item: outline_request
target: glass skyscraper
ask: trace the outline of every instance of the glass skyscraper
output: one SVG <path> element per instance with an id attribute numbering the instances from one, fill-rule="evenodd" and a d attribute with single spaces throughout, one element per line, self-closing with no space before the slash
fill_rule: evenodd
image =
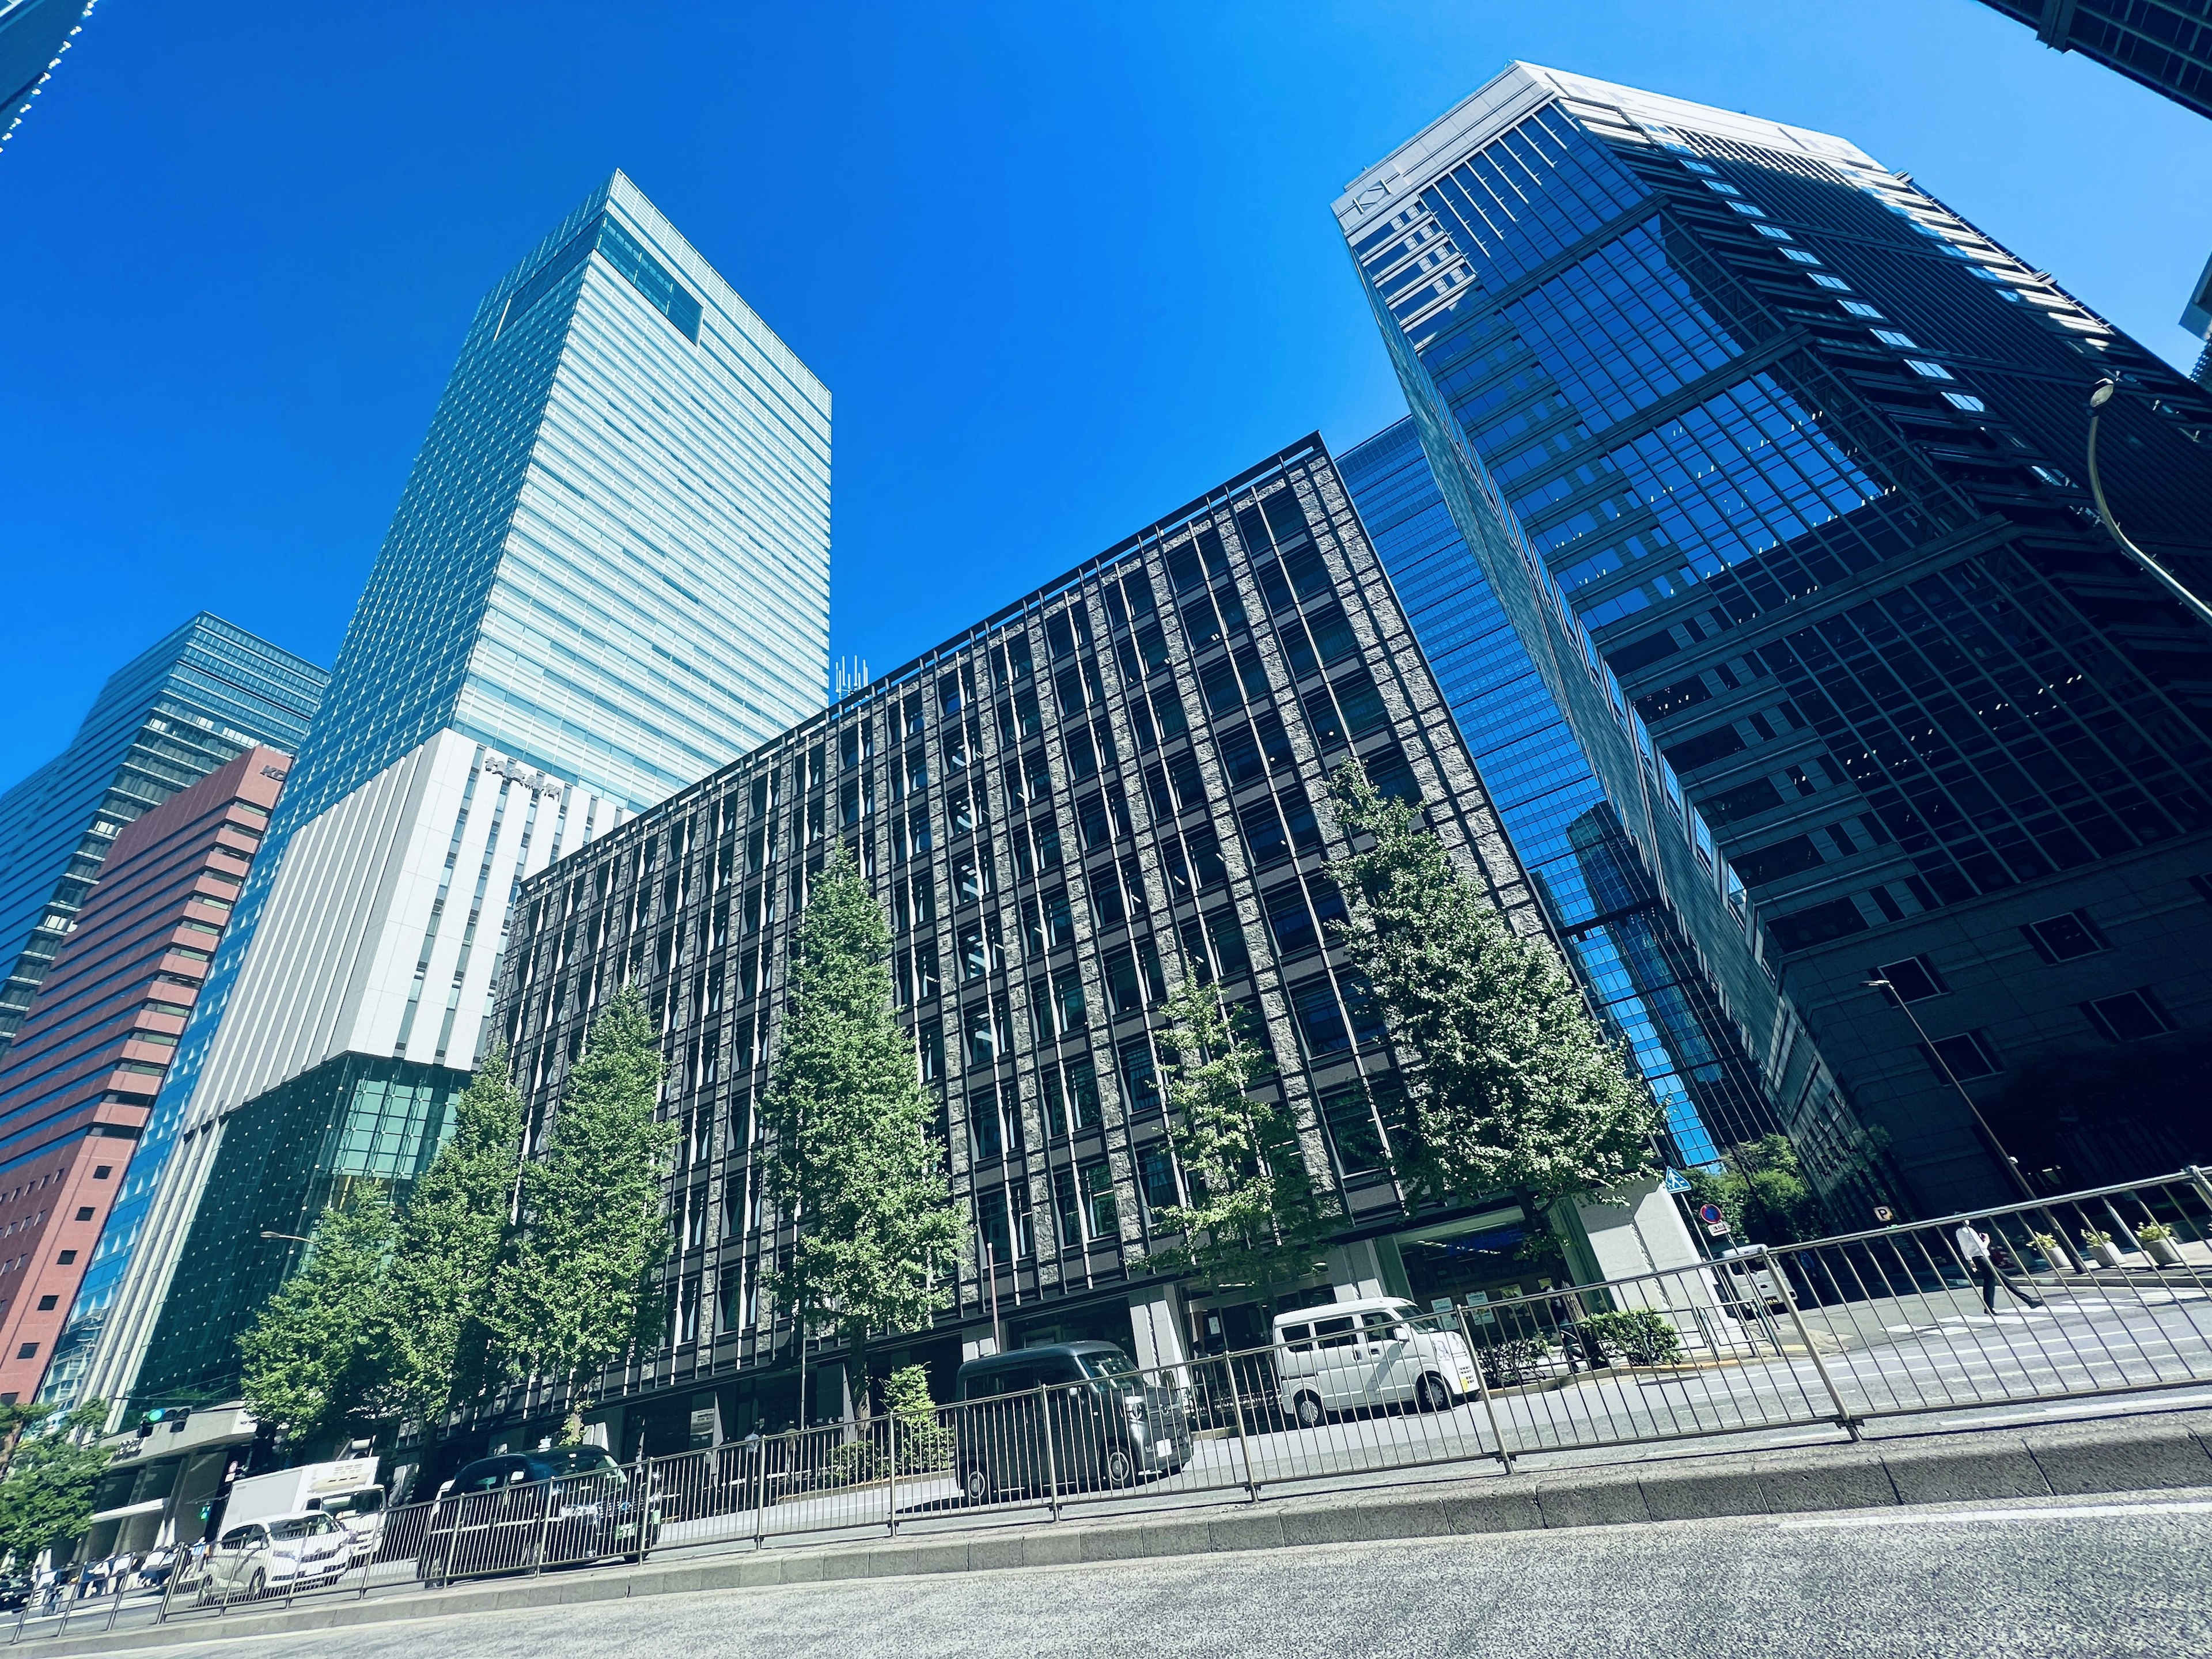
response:
<path id="1" fill-rule="evenodd" d="M 77 35 L 94 7 L 85 0 L 0 0 L 0 147 L 9 143 Z"/>
<path id="2" fill-rule="evenodd" d="M 2079 52 L 2203 115 L 2212 115 L 2212 21 L 2201 0 L 1983 0 L 1984 3 L 2034 30 L 2039 40 L 2054 50 Z"/>
<path id="3" fill-rule="evenodd" d="M 73 1323 L 100 1343 L 83 1386 L 109 1397 L 214 1398 L 235 1384 L 235 1334 L 298 1260 L 299 1245 L 260 1233 L 306 1234 L 323 1205 L 358 1186 L 404 1187 L 436 1150 L 450 1098 L 481 1054 L 485 1006 L 504 944 L 509 896 L 523 878 L 823 706 L 827 677 L 830 396 L 818 381 L 624 176 L 617 173 L 490 292 L 479 307 L 344 642 L 329 695 L 301 756 L 81 1296 Z"/>
<path id="4" fill-rule="evenodd" d="M 0 1057 L 4 1055 L 121 829 L 258 743 L 291 753 L 301 742 L 329 677 L 324 670 L 214 616 L 202 612 L 117 671 L 106 682 L 68 749 L 0 796 Z"/>
<path id="5" fill-rule="evenodd" d="M 1593 1002 L 1633 1044 L 1638 1062 L 1664 1110 L 1677 1165 L 1711 1166 L 1723 1149 L 1781 1127 L 1765 1081 L 1747 1048 L 1747 1034 L 1721 1001 L 1676 912 L 1659 890 L 1645 860 L 1451 518 L 1409 418 L 1341 455 L 1339 467 L 1529 878 Z M 1750 998 L 1771 1022 L 1771 999 L 1753 977 Z"/>
<path id="6" fill-rule="evenodd" d="M 2128 533 L 2203 590 L 2212 511 L 2212 404 L 2191 385 L 1928 194 L 1840 138 L 1517 64 L 1353 183 L 1334 206 L 1454 525 L 1756 1056 L 1817 1179 L 1837 1184 L 1853 1114 L 1780 1091 L 1777 1058 L 1800 1013 L 1845 1097 L 1929 1210 L 1982 1202 L 2010 1188 L 1958 1095 L 1966 1090 L 2033 1179 L 2080 1182 L 2212 1152 L 2193 1073 L 2211 1007 L 2212 640 L 2114 551 L 2078 480 L 2090 385 L 2117 375 L 2124 393 L 2106 413 L 2105 482 Z M 1781 983 L 1773 1042 L 1745 1016 L 1766 975 Z M 1913 1006 L 1933 1044 L 1922 1048 L 1879 977 Z"/>

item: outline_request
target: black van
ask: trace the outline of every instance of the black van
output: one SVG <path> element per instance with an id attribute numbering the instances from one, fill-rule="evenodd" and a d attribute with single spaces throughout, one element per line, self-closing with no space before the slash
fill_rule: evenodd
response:
<path id="1" fill-rule="evenodd" d="M 982 1504 L 1002 1494 L 1073 1488 L 1128 1486 L 1142 1477 L 1174 1474 L 1189 1460 L 1192 1436 L 1188 1413 L 1173 1389 L 1145 1376 L 1120 1348 L 1108 1342 L 1088 1341 L 1038 1346 L 968 1361 L 958 1372 L 955 1468 L 966 1502 Z"/>

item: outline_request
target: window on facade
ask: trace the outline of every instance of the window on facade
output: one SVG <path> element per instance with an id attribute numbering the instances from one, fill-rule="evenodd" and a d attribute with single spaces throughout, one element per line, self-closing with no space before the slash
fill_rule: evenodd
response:
<path id="1" fill-rule="evenodd" d="M 1308 1055 L 1314 1058 L 1344 1051 L 1351 1047 L 1351 1035 L 1338 1004 L 1334 984 L 1326 974 L 1288 988 L 1287 994 Z"/>
<path id="2" fill-rule="evenodd" d="M 1311 916 L 1302 885 L 1293 881 L 1264 893 L 1261 898 L 1273 939 L 1275 953 L 1279 960 L 1288 961 L 1319 950 L 1322 943 Z"/>
<path id="3" fill-rule="evenodd" d="M 1355 739 L 1388 723 L 1389 715 L 1379 690 L 1371 676 L 1364 668 L 1332 684 L 1348 733 Z"/>
<path id="4" fill-rule="evenodd" d="M 1182 624 L 1193 651 L 1202 650 L 1222 639 L 1224 632 L 1211 596 L 1202 595 L 1184 606 L 1181 613 Z"/>
<path id="5" fill-rule="evenodd" d="M 1203 776 L 1194 751 L 1185 750 L 1168 757 L 1167 775 L 1180 811 L 1188 811 L 1204 802 L 1206 795 Z"/>
<path id="6" fill-rule="evenodd" d="M 1184 839 L 1198 889 L 1201 893 L 1225 882 L 1227 876 L 1225 863 L 1221 857 L 1217 836 L 1210 827 L 1191 831 Z"/>
<path id="7" fill-rule="evenodd" d="M 1150 705 L 1161 741 L 1170 740 L 1183 735 L 1188 729 L 1187 713 L 1178 693 L 1170 684 L 1156 689 L 1150 696 Z"/>
<path id="8" fill-rule="evenodd" d="M 1987 405 L 1982 398 L 1970 394 L 1948 390 L 1941 394 L 1952 406 L 1965 412 L 1979 413 L 1986 412 Z"/>
<path id="9" fill-rule="evenodd" d="M 1239 824 L 1245 842 L 1249 862 L 1254 869 L 1263 869 L 1291 857 L 1291 843 L 1274 800 L 1268 799 L 1249 805 L 1239 811 Z"/>
<path id="10" fill-rule="evenodd" d="M 1104 972 L 1113 1012 L 1117 1017 L 1140 1012 L 1144 1004 L 1132 949 L 1121 948 L 1109 952 L 1104 960 Z"/>
<path id="11" fill-rule="evenodd" d="M 1961 1081 L 1992 1075 L 2001 1069 L 1994 1051 L 1979 1032 L 1967 1032 L 1937 1039 L 1922 1050 L 1939 1076 L 1954 1077 Z"/>
<path id="12" fill-rule="evenodd" d="M 1162 1098 L 1155 1060 L 1148 1036 L 1139 1036 L 1121 1043 L 1118 1053 L 1125 1098 L 1133 1115 L 1157 1112 L 1161 1109 Z"/>
<path id="13" fill-rule="evenodd" d="M 994 1064 L 997 1054 L 996 1036 L 989 1003 L 980 1001 L 963 1010 L 963 1038 L 969 1066 L 975 1069 Z"/>
<path id="14" fill-rule="evenodd" d="M 942 1024 L 938 1019 L 923 1022 L 917 1030 L 917 1043 L 921 1074 L 924 1081 L 936 1081 L 942 1079 L 944 1073 L 944 1060 Z"/>
<path id="15" fill-rule="evenodd" d="M 1083 1164 L 1079 1171 L 1085 1227 L 1091 1238 L 1108 1242 L 1118 1241 L 1121 1223 L 1109 1164 L 1101 1160 Z"/>
<path id="16" fill-rule="evenodd" d="M 1248 645 L 1238 649 L 1235 653 L 1234 661 L 1241 684 L 1247 697 L 1255 700 L 1263 699 L 1269 691 L 1271 684 L 1261 653 L 1256 647 Z"/>
<path id="17" fill-rule="evenodd" d="M 1256 737 L 1250 726 L 1240 724 L 1219 738 L 1219 750 L 1222 763 L 1230 777 L 1232 787 L 1241 787 L 1265 776 L 1267 769 Z"/>
<path id="18" fill-rule="evenodd" d="M 1341 744 L 1345 738 L 1345 729 L 1331 695 L 1326 688 L 1320 688 L 1306 695 L 1302 700 L 1307 724 L 1317 744 L 1325 747 Z"/>
<path id="19" fill-rule="evenodd" d="M 1012 1260 L 1012 1241 L 1008 1223 L 1007 1195 L 1005 1188 L 994 1186 L 977 1192 L 975 1199 L 981 1240 L 991 1261 L 1003 1265 Z"/>
<path id="20" fill-rule="evenodd" d="M 2086 910 L 2077 910 L 2023 926 L 2021 933 L 2045 963 L 2055 963 L 2109 949 L 2108 944 Z"/>
<path id="21" fill-rule="evenodd" d="M 1080 1030 L 1087 1024 L 1085 989 L 1079 969 L 1070 968 L 1060 970 L 1053 975 L 1053 988 L 1059 1030 L 1063 1033 Z"/>
<path id="22" fill-rule="evenodd" d="M 1384 1144 L 1376 1123 L 1365 1089 L 1355 1081 L 1323 1092 L 1318 1101 L 1320 1115 L 1326 1127 L 1340 1174 L 1347 1179 L 1376 1171 L 1384 1164 Z"/>
<path id="23" fill-rule="evenodd" d="M 1118 872 L 1113 865 L 1101 865 L 1089 872 L 1089 889 L 1095 931 L 1122 926 L 1127 919 L 1127 911 Z"/>
<path id="24" fill-rule="evenodd" d="M 1004 1157 L 1005 1146 L 997 1092 L 993 1087 L 973 1091 L 967 1098 L 967 1110 L 973 1159 L 979 1163 L 997 1162 Z"/>
<path id="25" fill-rule="evenodd" d="M 1833 291 L 1850 291 L 1849 285 L 1844 279 L 1826 273 L 1814 272 L 1808 274 L 1811 281 L 1820 287 Z"/>
<path id="26" fill-rule="evenodd" d="M 1923 955 L 1879 965 L 1873 977 L 1888 981 L 1892 993 L 1900 1002 L 1915 1002 L 1947 993 L 1948 988 L 1930 958 Z"/>
<path id="27" fill-rule="evenodd" d="M 1066 733 L 1065 752 L 1071 781 L 1079 781 L 1095 776 L 1099 769 L 1097 751 L 1088 730 L 1078 729 Z"/>
<path id="28" fill-rule="evenodd" d="M 1141 1191 L 1146 1210 L 1156 1216 L 1161 1211 L 1181 1205 L 1181 1197 L 1173 1157 L 1168 1142 L 1154 1141 L 1140 1150 L 1137 1159 Z"/>
<path id="29" fill-rule="evenodd" d="M 1234 665 L 1227 661 L 1215 663 L 1200 676 L 1201 691 L 1209 714 L 1219 717 L 1241 708 L 1243 699 Z"/>
<path id="30" fill-rule="evenodd" d="M 1083 1243 L 1082 1218 L 1074 1170 L 1060 1165 L 1052 1171 L 1052 1188 L 1061 1249 L 1079 1250 Z"/>
<path id="31" fill-rule="evenodd" d="M 2173 1030 L 2173 1023 L 2154 993 L 2147 987 L 2082 1005 L 2083 1012 L 2098 1031 L 2108 1040 L 2118 1042 L 2141 1040 Z"/>
<path id="32" fill-rule="evenodd" d="M 1224 977 L 1242 973 L 1249 967 L 1249 954 L 1240 922 L 1234 910 L 1227 909 L 1214 911 L 1205 918 L 1207 941 L 1217 973 Z"/>

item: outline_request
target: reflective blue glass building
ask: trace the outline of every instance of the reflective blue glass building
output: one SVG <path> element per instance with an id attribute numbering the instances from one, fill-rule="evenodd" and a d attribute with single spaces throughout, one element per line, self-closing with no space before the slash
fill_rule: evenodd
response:
<path id="1" fill-rule="evenodd" d="M 295 1263 L 300 1246 L 262 1233 L 306 1235 L 322 1206 L 360 1186 L 404 1187 L 441 1143 L 448 1101 L 479 1055 L 512 894 L 523 878 L 822 707 L 826 695 L 830 410 L 828 392 L 626 177 L 616 173 L 481 302 L 343 647 L 328 696 L 304 748 L 81 1295 L 72 1329 L 100 1342 L 86 1387 L 118 1399 L 146 1355 L 145 1396 L 218 1398 L 235 1382 L 235 1334 Z"/>
<path id="2" fill-rule="evenodd" d="M 201 613 L 117 671 L 106 682 L 68 748 L 0 797 L 0 1056 L 8 1048 L 121 828 L 256 744 L 296 752 L 329 678 L 325 671 L 210 614 Z"/>
<path id="3" fill-rule="evenodd" d="M 1779 1121 L 1740 1030 L 1720 1000 L 1674 908 L 1664 901 L 1596 772 L 1451 518 L 1409 418 L 1341 455 L 1339 468 L 1443 690 L 1506 830 L 1593 1002 L 1633 1044 L 1638 1062 L 1663 1109 L 1677 1167 L 1711 1165 L 1726 1146 L 1774 1131 Z"/>
<path id="4" fill-rule="evenodd" d="M 1667 897 L 1815 1176 L 1832 1190 L 1893 1160 L 1911 1201 L 1940 1211 L 2016 1191 L 1960 1096 L 1967 1094 L 2030 1179 L 2085 1185 L 2212 1153 L 2200 1068 L 2212 1057 L 2212 640 L 2115 551 L 2076 480 L 2091 383 L 2117 375 L 2124 394 L 2106 413 L 2107 486 L 2130 534 L 2202 590 L 2212 568 L 2212 405 L 2197 388 L 1925 192 L 1841 138 L 1517 64 L 1353 183 L 1334 206 L 1453 524 L 1568 726 L 1653 885 Z M 1802 1045 L 1799 1014 L 1820 1054 L 1797 1084 L 1783 1057 Z M 1923 1049 L 1895 997 L 1910 1000 L 1931 1042 Z"/>

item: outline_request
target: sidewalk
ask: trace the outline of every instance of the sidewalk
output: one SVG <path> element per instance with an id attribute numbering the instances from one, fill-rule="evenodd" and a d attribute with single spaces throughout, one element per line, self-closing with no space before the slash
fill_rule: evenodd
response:
<path id="1" fill-rule="evenodd" d="M 1778 1515 L 1949 1502 L 2212 1487 L 2212 1411 L 2198 1407 L 2023 1428 L 1899 1434 L 1869 1442 L 1769 1451 L 1691 1453 L 1641 1462 L 1428 1481 L 1377 1490 L 1236 1502 L 1153 1518 L 982 1527 L 964 1534 L 679 1558 L 631 1567 L 569 1571 L 257 1613 L 180 1618 L 163 1626 L 22 1643 L 25 1653 L 114 1655 L 236 1643 L 259 1635 L 652 1595 L 702 1593 L 784 1583 L 971 1571 L 1404 1537 L 1457 1535 L 1765 1514 Z"/>

